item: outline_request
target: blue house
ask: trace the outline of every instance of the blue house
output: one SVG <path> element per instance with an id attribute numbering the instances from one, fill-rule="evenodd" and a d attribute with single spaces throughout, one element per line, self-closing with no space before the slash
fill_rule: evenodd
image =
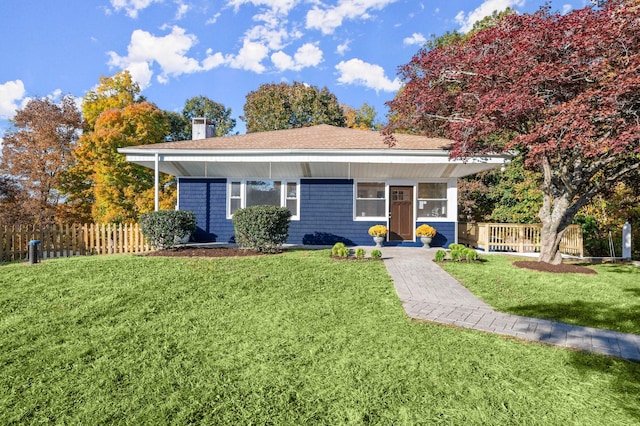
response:
<path id="1" fill-rule="evenodd" d="M 396 144 L 392 148 L 384 144 L 384 138 L 379 132 L 320 125 L 309 127 L 222 137 L 208 137 L 207 121 L 194 121 L 194 140 L 120 148 L 119 152 L 126 154 L 127 160 L 156 170 L 156 186 L 159 171 L 176 176 L 178 186 L 177 209 L 195 211 L 198 229 L 193 238 L 201 242 L 234 242 L 232 215 L 236 209 L 265 204 L 287 207 L 292 212 L 288 244 L 326 245 L 341 241 L 349 245 L 374 245 L 367 229 L 376 224 L 383 224 L 389 228 L 386 245 L 421 246 L 414 229 L 425 222 L 438 231 L 431 245 L 445 247 L 457 240 L 457 178 L 501 166 L 507 157 L 497 155 L 463 161 L 449 159 L 450 140 L 403 134 L 395 134 Z"/>

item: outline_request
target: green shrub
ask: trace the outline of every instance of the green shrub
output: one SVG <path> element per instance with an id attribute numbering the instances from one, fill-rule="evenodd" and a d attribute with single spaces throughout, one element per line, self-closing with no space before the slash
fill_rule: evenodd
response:
<path id="1" fill-rule="evenodd" d="M 190 211 L 162 210 L 155 212 L 149 212 L 142 215 L 140 221 L 141 231 L 151 246 L 161 249 L 170 248 L 180 243 L 185 236 L 192 233 L 196 230 L 196 222 L 195 213 Z"/>
<path id="2" fill-rule="evenodd" d="M 478 254 L 474 249 L 470 248 L 465 248 L 467 249 L 464 249 L 463 253 L 467 262 L 469 262 L 476 261 L 478 258 Z"/>
<path id="3" fill-rule="evenodd" d="M 455 261 L 461 261 L 464 254 L 463 251 L 463 249 L 457 248 L 452 250 L 451 249 L 450 255 L 452 260 Z"/>
<path id="4" fill-rule="evenodd" d="M 382 253 L 380 250 L 376 249 L 375 249 L 371 251 L 371 258 L 376 259 L 381 259 L 382 257 Z"/>
<path id="5" fill-rule="evenodd" d="M 350 249 L 346 247 L 343 247 L 338 250 L 338 257 L 344 258 L 348 258 L 351 253 Z"/>
<path id="6" fill-rule="evenodd" d="M 344 243 L 340 242 L 336 242 L 338 243 L 335 243 L 331 250 L 331 256 L 335 257 L 339 256 L 339 252 L 342 248 L 346 247 Z"/>
<path id="7" fill-rule="evenodd" d="M 447 254 L 445 250 L 441 249 L 440 249 L 436 251 L 435 256 L 435 261 L 437 262 L 441 262 L 445 259 Z"/>
<path id="8" fill-rule="evenodd" d="M 452 251 L 457 250 L 461 250 L 466 248 L 467 247 L 462 244 L 461 244 L 453 243 L 455 244 L 451 244 L 447 247 Z"/>
<path id="9" fill-rule="evenodd" d="M 360 247 L 358 249 L 357 247 L 355 254 L 356 258 L 360 259 L 364 258 L 366 254 L 366 250 L 364 248 Z"/>
<path id="10" fill-rule="evenodd" d="M 235 232 L 235 241 L 240 247 L 254 250 L 265 253 L 273 253 L 279 251 L 288 238 L 288 232 L 291 213 L 287 208 L 267 205 L 253 206 L 242 209 L 236 210 L 233 215 L 233 221 Z"/>

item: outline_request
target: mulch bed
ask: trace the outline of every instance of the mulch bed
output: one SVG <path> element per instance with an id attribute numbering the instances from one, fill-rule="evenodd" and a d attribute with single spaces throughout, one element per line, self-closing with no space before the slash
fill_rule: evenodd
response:
<path id="1" fill-rule="evenodd" d="M 524 268 L 537 271 L 555 273 L 569 273 L 592 274 L 596 274 L 597 272 L 590 268 L 584 266 L 572 264 L 566 264 L 564 263 L 557 265 L 550 264 L 545 262 L 531 261 L 514 261 L 513 265 L 520 268 Z"/>
<path id="2" fill-rule="evenodd" d="M 177 247 L 177 248 L 153 251 L 145 254 L 147 256 L 178 257 L 231 257 L 264 255 L 264 253 L 252 250 L 235 248 L 228 248 L 220 247 L 216 248 L 196 247 Z"/>
<path id="3" fill-rule="evenodd" d="M 344 257 L 336 256 L 331 256 L 332 259 L 338 261 L 356 261 L 360 262 L 377 261 L 382 261 L 382 258 L 378 258 L 366 257 L 360 258 L 353 256 Z"/>

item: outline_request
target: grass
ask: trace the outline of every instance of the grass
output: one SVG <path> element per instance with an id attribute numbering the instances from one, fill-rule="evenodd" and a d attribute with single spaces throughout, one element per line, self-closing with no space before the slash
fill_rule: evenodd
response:
<path id="1" fill-rule="evenodd" d="M 515 267 L 511 263 L 517 259 L 512 256 L 494 255 L 486 255 L 481 264 L 469 264 L 462 262 L 446 262 L 443 266 L 445 270 L 453 275 L 476 295 L 498 310 L 519 315 L 550 319 L 571 324 L 607 329 L 629 333 L 640 334 L 640 268 L 631 265 L 611 264 L 590 266 L 598 272 L 594 275 L 576 274 L 557 274 L 538 272 Z"/>
<path id="2" fill-rule="evenodd" d="M 229 259 L 186 259 L 124 256 L 102 256 L 54 260 L 37 265 L 12 264 L 0 267 L 0 424 L 285 424 L 432 424 L 635 424 L 640 418 L 640 364 L 517 341 L 483 333 L 407 320 L 382 262 L 336 262 L 328 258 L 328 252 L 297 251 L 282 255 Z"/>

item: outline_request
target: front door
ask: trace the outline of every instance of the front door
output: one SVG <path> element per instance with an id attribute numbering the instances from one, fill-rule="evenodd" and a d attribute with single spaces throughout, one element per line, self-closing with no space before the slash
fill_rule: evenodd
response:
<path id="1" fill-rule="evenodd" d="M 389 236 L 389 241 L 413 240 L 413 230 L 414 226 L 413 215 L 413 187 L 407 186 L 391 186 L 390 189 Z"/>

